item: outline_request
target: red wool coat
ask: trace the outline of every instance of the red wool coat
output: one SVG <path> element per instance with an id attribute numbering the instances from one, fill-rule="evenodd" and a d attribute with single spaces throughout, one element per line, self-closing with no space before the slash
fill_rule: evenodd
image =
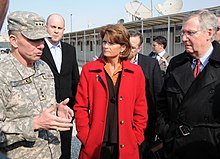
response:
<path id="1" fill-rule="evenodd" d="M 96 60 L 88 63 L 83 66 L 79 84 L 77 90 L 76 99 L 76 103 L 74 106 L 75 116 L 76 122 L 77 136 L 82 143 L 82 147 L 80 153 L 80 159 L 99 159 L 100 157 L 101 147 L 104 135 L 105 129 L 107 110 L 109 98 L 109 94 L 107 82 L 104 70 L 104 64 L 101 59 Z M 144 129 L 146 128 L 147 116 L 147 105 L 145 91 L 145 78 L 141 69 L 138 65 L 133 64 L 128 61 L 123 61 L 122 64 L 123 69 L 119 88 L 118 99 L 118 121 L 119 129 L 118 127 L 119 135 L 119 159 L 139 159 L 138 145 L 141 144 L 144 139 Z"/>

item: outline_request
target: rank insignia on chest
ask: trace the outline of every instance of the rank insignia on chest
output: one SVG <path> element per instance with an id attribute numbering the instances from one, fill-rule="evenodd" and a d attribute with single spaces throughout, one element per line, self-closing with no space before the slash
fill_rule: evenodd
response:
<path id="1" fill-rule="evenodd" d="M 29 77 L 27 78 L 26 78 L 22 80 L 14 81 L 10 81 L 11 86 L 14 87 L 23 85 L 32 83 L 32 81 L 30 77 Z"/>

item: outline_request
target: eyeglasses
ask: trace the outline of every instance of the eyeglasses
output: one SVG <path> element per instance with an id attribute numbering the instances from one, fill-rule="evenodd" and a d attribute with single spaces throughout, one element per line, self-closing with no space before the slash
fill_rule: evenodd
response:
<path id="1" fill-rule="evenodd" d="M 198 31 L 182 31 L 180 32 L 180 36 L 182 36 L 183 38 L 184 35 L 188 37 L 192 37 L 193 36 L 198 32 L 201 30 L 196 30 Z"/>
<path id="2" fill-rule="evenodd" d="M 118 44 L 116 43 L 105 41 L 104 40 L 102 44 L 104 45 L 108 44 L 106 45 L 111 46 Z"/>

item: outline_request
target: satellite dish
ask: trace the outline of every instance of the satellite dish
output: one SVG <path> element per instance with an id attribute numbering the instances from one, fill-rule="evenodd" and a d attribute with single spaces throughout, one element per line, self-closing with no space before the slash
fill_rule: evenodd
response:
<path id="1" fill-rule="evenodd" d="M 116 22 L 119 24 L 123 24 L 124 23 L 124 19 L 120 19 Z"/>
<path id="2" fill-rule="evenodd" d="M 151 10 L 146 7 L 141 3 L 137 0 L 132 1 L 134 2 L 130 2 L 125 5 L 125 8 L 127 12 L 131 15 L 133 21 L 134 18 L 139 20 L 142 19 L 148 18 L 152 16 L 151 14 Z"/>
<path id="3" fill-rule="evenodd" d="M 164 15 L 173 14 L 178 12 L 182 9 L 183 5 L 183 1 L 181 0 L 165 0 L 165 2 L 161 5 L 162 4 L 157 4 L 155 7 L 158 12 L 162 15 Z"/>

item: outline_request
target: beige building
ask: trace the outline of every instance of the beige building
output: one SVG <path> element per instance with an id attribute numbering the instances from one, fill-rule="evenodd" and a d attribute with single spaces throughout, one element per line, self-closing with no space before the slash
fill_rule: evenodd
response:
<path id="1" fill-rule="evenodd" d="M 190 10 L 189 12 L 185 12 L 167 15 L 160 16 L 151 18 L 124 23 L 122 24 L 128 29 L 136 29 L 140 31 L 143 35 L 144 40 L 143 45 L 142 54 L 148 55 L 152 51 L 151 48 L 152 41 L 155 36 L 161 35 L 167 38 L 168 44 L 166 50 L 172 57 L 184 51 L 184 47 L 181 39 L 180 32 L 182 25 L 183 18 L 191 12 Z M 95 57 L 100 55 L 101 51 L 101 39 L 99 33 L 100 27 L 96 28 L 91 28 L 84 30 L 73 32 L 68 33 L 64 34 L 63 39 L 66 42 L 76 47 L 77 57 L 78 62 L 80 67 L 87 62 L 93 60 Z M 220 10 L 220 6 L 215 6 L 217 7 L 205 8 L 214 13 Z"/>

